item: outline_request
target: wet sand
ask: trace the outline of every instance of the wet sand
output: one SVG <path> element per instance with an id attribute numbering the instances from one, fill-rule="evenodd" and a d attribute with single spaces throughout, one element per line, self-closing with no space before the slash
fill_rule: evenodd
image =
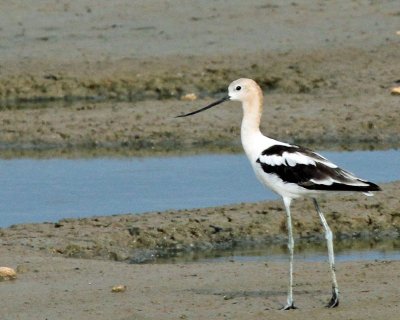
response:
<path id="1" fill-rule="evenodd" d="M 23 259 L 10 253 L 10 248 L 2 247 L 0 251 L 2 262 L 11 265 L 18 264 L 23 271 L 14 282 L 1 282 L 2 312 L 3 319 L 147 319 L 297 319 L 302 316 L 311 319 L 398 319 L 400 278 L 399 274 L 400 262 L 395 261 L 345 262 L 339 264 L 337 270 L 342 296 L 341 304 L 337 309 L 330 310 L 323 307 L 330 297 L 330 283 L 327 263 L 314 263 L 296 262 L 295 267 L 295 301 L 300 309 L 286 312 L 278 310 L 286 300 L 287 267 L 285 263 L 248 263 L 233 262 L 153 265 L 131 265 L 116 262 L 60 258 L 53 258 L 40 254 L 24 253 Z M 112 287 L 119 284 L 127 285 L 126 291 L 121 293 L 111 293 Z"/>
<path id="2" fill-rule="evenodd" d="M 282 1 L 268 4 L 263 1 L 241 1 L 174 4 L 156 1 L 114 2 L 85 0 L 80 2 L 0 3 L 0 29 L 2 36 L 0 48 L 0 148 L 2 157 L 27 156 L 76 156 L 113 153 L 136 155 L 240 150 L 239 135 L 240 109 L 232 103 L 183 121 L 172 117 L 204 105 L 222 94 L 230 81 L 243 76 L 256 79 L 266 92 L 263 131 L 275 138 L 322 149 L 343 149 L 399 147 L 399 96 L 390 95 L 390 88 L 399 81 L 400 62 L 398 24 L 400 12 L 396 1 L 369 2 Z M 278 201 L 198 210 L 105 217 L 15 226 L 0 230 L 0 264 L 17 268 L 17 280 L 0 282 L 1 319 L 226 319 L 273 319 L 306 317 L 312 319 L 398 319 L 400 263 L 379 261 L 341 263 L 337 269 L 343 297 L 340 307 L 334 310 L 323 309 L 330 291 L 328 267 L 322 263 L 297 263 L 295 269 L 295 298 L 301 309 L 284 313 L 277 310 L 285 300 L 287 263 L 242 263 L 238 262 L 128 265 L 125 261 L 145 259 L 166 250 L 181 251 L 231 245 L 238 241 L 285 242 L 284 208 Z M 337 237 L 399 237 L 399 182 L 384 185 L 384 191 L 371 198 L 351 196 L 324 199 L 322 205 Z M 297 238 L 321 239 L 319 223 L 308 201 L 298 201 L 293 211 Z M 125 293 L 112 293 L 110 287 L 120 283 L 128 286 Z M 186 93 L 195 93 L 199 98 L 192 102 L 180 100 Z"/>

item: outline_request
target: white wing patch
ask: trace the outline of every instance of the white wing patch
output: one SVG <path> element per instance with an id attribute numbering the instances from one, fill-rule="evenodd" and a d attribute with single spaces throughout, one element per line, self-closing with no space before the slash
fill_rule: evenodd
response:
<path id="1" fill-rule="evenodd" d="M 308 156 L 298 152 L 292 153 L 284 152 L 282 155 L 282 157 L 286 159 L 286 163 L 290 166 L 293 167 L 297 165 L 298 164 L 307 165 L 311 165 L 315 166 L 316 165 L 315 160 Z"/>
<path id="2" fill-rule="evenodd" d="M 339 182 L 329 177 L 327 178 L 322 180 L 310 179 L 310 182 L 312 182 L 316 184 L 325 185 L 331 185 L 335 182 Z"/>
<path id="3" fill-rule="evenodd" d="M 329 167 L 333 168 L 337 168 L 337 166 L 321 156 L 316 154 L 318 157 L 311 157 L 300 152 L 282 152 L 282 156 L 278 155 L 261 155 L 259 159 L 261 162 L 271 166 L 275 166 L 286 165 L 293 167 L 297 165 L 311 165 L 316 166 L 316 162 L 320 162 Z M 321 159 L 317 158 L 321 157 Z"/>
<path id="4" fill-rule="evenodd" d="M 263 155 L 259 157 L 260 162 L 261 162 L 271 166 L 275 166 L 286 165 L 284 157 L 278 155 L 274 155 L 266 156 L 268 155 Z"/>

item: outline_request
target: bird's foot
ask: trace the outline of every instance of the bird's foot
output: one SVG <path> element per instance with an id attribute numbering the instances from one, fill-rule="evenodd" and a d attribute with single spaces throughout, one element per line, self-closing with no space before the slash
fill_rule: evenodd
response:
<path id="1" fill-rule="evenodd" d="M 281 310 L 285 310 L 298 309 L 294 304 L 293 300 L 291 303 L 287 303 L 285 306 L 280 309 Z"/>
<path id="2" fill-rule="evenodd" d="M 326 306 L 328 308 L 334 308 L 338 306 L 339 304 L 339 293 L 337 288 L 333 287 L 332 290 L 332 296 L 330 300 Z"/>

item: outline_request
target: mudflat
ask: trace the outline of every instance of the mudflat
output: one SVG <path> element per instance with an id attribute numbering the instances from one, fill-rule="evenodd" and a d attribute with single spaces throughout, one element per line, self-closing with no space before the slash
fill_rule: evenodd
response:
<path id="1" fill-rule="evenodd" d="M 69 1 L 57 2 L 45 1 L 24 3 L 4 2 L 0 3 L 0 29 L 2 38 L 0 48 L 0 148 L 2 157 L 29 156 L 76 156 L 115 153 L 135 155 L 220 151 L 240 151 L 239 127 L 241 116 L 240 107 L 232 103 L 184 120 L 175 116 L 201 107 L 223 94 L 229 82 L 240 77 L 254 78 L 262 87 L 266 95 L 262 131 L 272 137 L 321 149 L 367 149 L 399 147 L 399 96 L 391 94 L 391 88 L 399 84 L 400 58 L 398 28 L 400 10 L 394 1 L 365 2 L 323 1 L 228 1 L 174 3 L 166 1 Z M 329 269 L 325 263 L 300 262 L 295 264 L 295 300 L 300 309 L 287 312 L 278 311 L 286 299 L 287 263 L 227 262 L 175 264 L 127 264 L 166 250 L 181 251 L 233 244 L 238 240 L 285 243 L 284 207 L 276 201 L 214 208 L 70 220 L 65 219 L 57 223 L 23 224 L 0 230 L 0 265 L 17 268 L 17 280 L 0 282 L 1 319 L 296 319 L 303 317 L 314 319 L 398 319 L 400 276 L 400 264 L 396 261 L 361 261 L 340 263 L 337 267 L 342 297 L 339 308 L 331 310 L 323 308 L 330 295 Z M 337 237 L 397 237 L 400 225 L 398 181 L 383 186 L 383 191 L 370 199 L 358 195 L 324 199 L 321 204 Z M 297 238 L 322 240 L 321 229 L 309 202 L 300 200 L 293 209 Z M 111 293 L 112 286 L 126 285 L 125 292 Z M 183 98 L 190 93 L 197 95 L 192 102 Z"/>

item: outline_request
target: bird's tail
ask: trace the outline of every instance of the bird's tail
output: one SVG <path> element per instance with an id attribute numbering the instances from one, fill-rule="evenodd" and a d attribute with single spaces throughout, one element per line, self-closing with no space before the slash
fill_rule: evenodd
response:
<path id="1" fill-rule="evenodd" d="M 368 186 L 366 188 L 365 192 L 363 192 L 364 195 L 369 196 L 374 196 L 373 191 L 382 191 L 382 189 L 376 184 L 368 181 L 360 180 L 363 182 L 368 184 Z"/>

